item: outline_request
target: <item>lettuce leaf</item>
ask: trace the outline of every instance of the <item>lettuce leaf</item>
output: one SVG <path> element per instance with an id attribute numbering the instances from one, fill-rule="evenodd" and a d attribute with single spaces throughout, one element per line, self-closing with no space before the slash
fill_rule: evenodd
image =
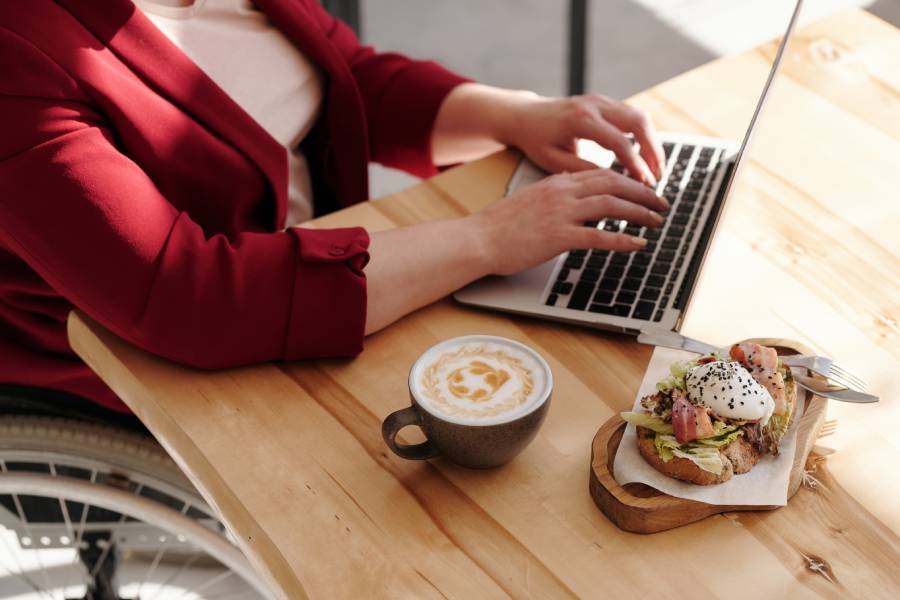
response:
<path id="1" fill-rule="evenodd" d="M 684 458 L 690 460 L 700 468 L 706 471 L 719 475 L 724 467 L 717 447 L 695 443 L 679 444 L 674 436 L 658 433 L 655 437 L 655 447 L 662 460 L 666 463 L 674 457 Z"/>
<path id="2" fill-rule="evenodd" d="M 670 423 L 666 423 L 658 417 L 648 413 L 638 412 L 622 412 L 621 416 L 625 421 L 634 425 L 648 429 L 658 433 L 669 434 L 673 434 L 674 430 Z"/>
<path id="3" fill-rule="evenodd" d="M 743 434 L 742 430 L 736 427 L 730 428 L 720 422 L 714 422 L 714 429 L 721 424 L 723 431 L 717 433 L 717 435 L 696 440 L 690 443 L 709 447 L 720 448 L 730 443 Z"/>

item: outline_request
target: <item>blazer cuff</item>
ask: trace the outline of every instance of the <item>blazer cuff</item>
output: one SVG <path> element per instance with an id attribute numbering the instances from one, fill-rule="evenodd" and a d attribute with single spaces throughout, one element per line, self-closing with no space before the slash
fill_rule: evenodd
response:
<path id="1" fill-rule="evenodd" d="M 292 312 L 289 320 L 284 355 L 286 360 L 343 356 L 354 356 L 362 352 L 367 310 L 367 286 L 363 270 L 369 259 L 369 236 L 365 229 L 359 228 L 316 230 L 293 227 L 288 230 L 296 239 L 298 251 L 293 292 Z"/>
<path id="2" fill-rule="evenodd" d="M 434 123 L 441 105 L 448 94 L 458 85 L 472 81 L 454 73 L 431 61 L 412 61 L 393 76 L 381 100 L 377 126 L 380 131 L 391 131 L 390 146 L 381 150 L 380 161 L 390 165 L 401 165 L 405 171 L 423 178 L 438 174 L 432 156 L 431 140 Z"/>

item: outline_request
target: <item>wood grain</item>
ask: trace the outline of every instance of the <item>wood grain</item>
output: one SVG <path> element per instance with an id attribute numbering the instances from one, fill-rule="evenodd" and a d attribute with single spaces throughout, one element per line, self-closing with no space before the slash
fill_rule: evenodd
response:
<path id="1" fill-rule="evenodd" d="M 593 438 L 600 424 L 630 406 L 651 352 L 626 336 L 464 308 L 444 299 L 367 339 L 365 352 L 357 359 L 256 366 L 221 372 L 201 372 L 174 365 L 126 344 L 80 313 L 70 317 L 70 344 L 142 419 L 220 513 L 278 598 L 424 598 L 563 597 L 895 598 L 900 590 L 900 516 L 896 499 L 900 484 L 900 378 L 900 217 L 895 178 L 900 171 L 900 34 L 864 11 L 850 11 L 801 29 L 752 147 L 749 165 L 731 200 L 683 328 L 685 333 L 718 344 L 760 335 L 796 339 L 820 353 L 837 357 L 865 378 L 884 401 L 875 405 L 828 405 L 837 428 L 816 451 L 815 486 L 802 486 L 785 509 L 728 513 L 647 537 L 622 532 L 596 509 L 584 483 Z M 529 344 L 547 358 L 555 377 L 554 406 L 534 443 L 510 465 L 487 472 L 470 472 L 443 462 L 407 462 L 389 453 L 378 435 L 381 418 L 407 404 L 406 371 L 420 352 L 443 338 L 472 333 L 503 335 Z M 651 110 L 660 129 L 740 137 L 761 86 L 774 44 L 706 65 L 636 96 L 631 102 Z M 518 156 L 505 152 L 444 173 L 410 190 L 324 217 L 309 227 L 360 225 L 376 230 L 472 212 L 501 196 Z"/>

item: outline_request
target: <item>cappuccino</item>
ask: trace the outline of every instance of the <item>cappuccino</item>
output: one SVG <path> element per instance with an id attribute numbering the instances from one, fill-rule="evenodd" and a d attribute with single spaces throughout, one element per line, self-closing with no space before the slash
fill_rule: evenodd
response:
<path id="1" fill-rule="evenodd" d="M 546 399 L 549 385 L 549 367 L 533 350 L 510 340 L 488 336 L 467 336 L 446 341 L 432 348 L 421 357 L 410 373 L 410 386 L 424 408 L 442 418 L 460 423 L 487 425 L 507 422 L 530 412 Z"/>

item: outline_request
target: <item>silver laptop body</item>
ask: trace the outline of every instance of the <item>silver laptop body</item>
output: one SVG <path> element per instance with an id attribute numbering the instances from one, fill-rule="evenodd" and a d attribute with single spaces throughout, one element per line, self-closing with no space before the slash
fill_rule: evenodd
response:
<path id="1" fill-rule="evenodd" d="M 613 219 L 584 224 L 648 238 L 648 246 L 640 252 L 630 253 L 576 249 L 519 274 L 505 277 L 491 276 L 475 282 L 453 294 L 456 300 L 464 304 L 563 321 L 599 328 L 632 333 L 651 328 L 678 329 L 691 298 L 702 265 L 715 233 L 733 182 L 739 173 L 742 162 L 800 13 L 803 0 L 798 0 L 742 143 L 715 138 L 665 133 L 660 134 L 666 154 L 666 165 L 656 191 L 667 199 L 672 206 L 662 227 L 651 230 Z M 524 158 L 508 183 L 507 195 L 548 175 Z M 596 152 L 590 158 L 602 166 L 622 171 L 609 152 Z"/>

